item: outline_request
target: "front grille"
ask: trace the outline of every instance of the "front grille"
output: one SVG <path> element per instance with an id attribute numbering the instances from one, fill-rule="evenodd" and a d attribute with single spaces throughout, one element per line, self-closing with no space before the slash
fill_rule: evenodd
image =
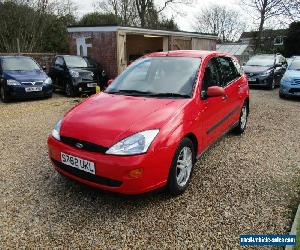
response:
<path id="1" fill-rule="evenodd" d="M 120 187 L 122 184 L 122 182 L 117 180 L 115 180 L 108 178 L 95 175 L 89 173 L 70 166 L 64 164 L 60 162 L 53 159 L 51 159 L 54 164 L 59 168 L 63 170 L 68 173 L 80 178 L 99 184 L 112 187 Z"/>
<path id="2" fill-rule="evenodd" d="M 300 88 L 292 88 L 288 91 L 293 94 L 294 93 L 300 93 Z"/>
<path id="3" fill-rule="evenodd" d="M 22 82 L 22 85 L 27 86 L 39 86 L 43 85 L 43 82 L 41 81 L 34 81 L 30 82 Z"/>
<path id="4" fill-rule="evenodd" d="M 255 77 L 261 73 L 246 73 L 247 77 Z"/>
<path id="5" fill-rule="evenodd" d="M 294 79 L 294 83 L 296 84 L 300 84 L 300 79 Z"/>
<path id="6" fill-rule="evenodd" d="M 62 142 L 70 146 L 74 147 L 78 149 L 94 152 L 103 153 L 103 154 L 110 148 L 105 147 L 92 143 L 86 141 L 80 140 L 73 138 L 69 137 L 61 136 L 61 142 Z M 82 147 L 78 147 L 79 144 Z"/>
<path id="7" fill-rule="evenodd" d="M 81 72 L 79 73 L 81 78 L 84 80 L 94 80 L 94 74 L 91 72 Z"/>

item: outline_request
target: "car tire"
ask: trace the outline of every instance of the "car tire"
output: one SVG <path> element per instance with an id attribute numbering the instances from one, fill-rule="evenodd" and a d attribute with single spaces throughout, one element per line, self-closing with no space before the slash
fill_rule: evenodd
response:
<path id="1" fill-rule="evenodd" d="M 65 87 L 65 92 L 68 97 L 74 97 L 75 96 L 74 87 L 72 84 L 68 83 L 67 83 Z"/>
<path id="2" fill-rule="evenodd" d="M 279 97 L 283 99 L 286 98 L 286 95 L 280 92 L 279 93 Z"/>
<path id="3" fill-rule="evenodd" d="M 184 193 L 188 186 L 191 179 L 192 174 L 195 162 L 195 152 L 193 144 L 191 140 L 185 137 L 180 143 L 176 151 L 172 161 L 171 167 L 169 172 L 168 181 L 167 187 L 170 194 L 176 196 Z"/>
<path id="4" fill-rule="evenodd" d="M 0 97 L 2 101 L 2 102 L 6 103 L 10 101 L 10 100 L 5 90 L 3 85 L 1 85 L 0 88 Z"/>
<path id="5" fill-rule="evenodd" d="M 233 133 L 237 134 L 238 135 L 242 134 L 245 131 L 247 123 L 249 112 L 247 102 L 244 102 L 243 106 L 240 113 L 240 117 L 238 123 L 238 125 L 233 129 Z"/>

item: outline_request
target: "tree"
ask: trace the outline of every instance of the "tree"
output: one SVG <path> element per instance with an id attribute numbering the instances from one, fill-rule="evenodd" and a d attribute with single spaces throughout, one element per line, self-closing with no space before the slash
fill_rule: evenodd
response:
<path id="1" fill-rule="evenodd" d="M 113 13 L 119 20 L 121 25 L 127 26 L 128 25 L 133 25 L 136 21 L 136 16 L 137 18 L 134 2 L 134 0 L 102 0 L 95 3 L 95 9 L 100 11 L 101 12 L 103 11 L 107 13 Z"/>
<path id="2" fill-rule="evenodd" d="M 48 52 L 66 52 L 68 47 L 68 36 L 66 26 L 74 23 L 75 19 L 71 12 L 71 6 L 67 6 L 65 1 L 63 1 L 65 7 L 60 7 L 61 15 L 58 14 L 58 11 L 54 11 L 53 6 L 54 1 L 42 0 L 33 1 L 21 0 L 12 0 L 8 1 L 0 1 L 0 51 L 3 52 L 14 53 L 19 51 L 22 52 L 38 52 L 43 51 Z"/>
<path id="3" fill-rule="evenodd" d="M 18 47 L 23 51 L 31 52 L 35 48 L 39 46 L 39 42 L 41 38 L 40 26 L 43 26 L 44 22 L 40 23 L 42 17 L 35 10 L 25 3 L 18 3 L 15 1 L 6 1 L 0 4 L 0 44 L 2 45 L 2 49 L 7 52 L 18 52 Z"/>
<path id="4" fill-rule="evenodd" d="M 124 25 L 135 26 L 139 26 L 145 28 L 155 28 L 158 24 L 158 23 L 164 19 L 163 13 L 166 9 L 182 4 L 189 4 L 192 0 L 138 0 L 98 0 L 95 5 L 97 9 L 107 12 L 112 12 L 122 20 L 121 24 Z M 177 11 L 180 8 L 176 8 Z"/>
<path id="5" fill-rule="evenodd" d="M 294 22 L 290 24 L 286 39 L 285 40 L 284 45 L 285 55 L 289 57 L 295 55 L 300 55 L 300 45 L 299 47 L 300 41 L 300 22 Z"/>
<path id="6" fill-rule="evenodd" d="M 121 20 L 119 17 L 112 13 L 104 13 L 94 12 L 85 15 L 79 20 L 78 24 L 81 25 L 108 25 L 121 24 L 122 21 Z"/>
<path id="7" fill-rule="evenodd" d="M 59 17 L 55 15 L 47 15 L 47 24 L 45 28 L 46 32 L 43 33 L 41 48 L 41 51 L 46 52 L 51 52 L 68 53 L 68 47 L 69 49 L 68 42 L 69 44 L 68 36 L 68 32 L 66 28 L 67 26 L 75 23 L 75 18 L 71 15 L 67 15 Z"/>
<path id="8" fill-rule="evenodd" d="M 157 27 L 157 29 L 171 30 L 178 31 L 179 29 L 179 28 L 173 17 L 171 18 L 167 18 L 163 17 L 162 20 L 159 21 Z"/>
<path id="9" fill-rule="evenodd" d="M 195 18 L 194 29 L 199 32 L 216 34 L 222 42 L 226 42 L 236 40 L 245 28 L 245 24 L 240 17 L 240 13 L 232 9 L 230 9 L 224 6 L 218 5 L 211 5 L 206 8 L 204 8 L 201 12 L 197 14 Z"/>
<path id="10" fill-rule="evenodd" d="M 299 11 L 300 4 L 299 0 L 242 0 L 241 2 L 244 7 L 249 13 L 253 13 L 252 17 L 258 22 L 258 31 L 255 48 L 258 49 L 260 48 L 262 32 L 267 21 L 271 20 L 276 23 L 275 17 L 278 21 L 282 22 L 282 20 L 289 21 L 293 19 L 297 13 L 300 14 Z"/>
<path id="11" fill-rule="evenodd" d="M 140 25 L 142 27 L 146 27 L 147 25 L 147 17 L 149 17 L 149 15 L 153 14 L 153 10 L 159 15 L 166 9 L 171 6 L 178 5 L 186 4 L 190 4 L 192 0 L 164 0 L 156 1 L 161 5 L 155 4 L 154 0 L 135 0 L 135 5 L 139 19 Z"/>

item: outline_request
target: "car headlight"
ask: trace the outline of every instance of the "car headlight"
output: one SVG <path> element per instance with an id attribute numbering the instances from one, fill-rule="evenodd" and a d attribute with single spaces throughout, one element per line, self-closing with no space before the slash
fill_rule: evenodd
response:
<path id="1" fill-rule="evenodd" d="M 71 76 L 74 78 L 80 77 L 79 76 L 79 72 L 72 70 L 69 71 Z"/>
<path id="2" fill-rule="evenodd" d="M 52 80 L 49 76 L 44 82 L 44 84 L 52 84 Z"/>
<path id="3" fill-rule="evenodd" d="M 268 76 L 272 74 L 273 71 L 274 70 L 270 69 L 266 71 L 261 74 L 261 76 Z"/>
<path id="4" fill-rule="evenodd" d="M 60 141 L 60 130 L 62 122 L 62 119 L 58 121 L 55 126 L 51 133 L 54 138 L 59 141 Z"/>
<path id="5" fill-rule="evenodd" d="M 117 155 L 131 155 L 145 153 L 148 149 L 154 139 L 159 132 L 158 128 L 153 130 L 148 130 L 141 132 L 137 133 L 122 140 L 114 145 L 106 151 L 106 154 Z"/>
<path id="6" fill-rule="evenodd" d="M 20 85 L 20 82 L 19 82 L 15 80 L 10 79 L 8 80 L 7 81 L 7 85 L 11 86 L 15 86 Z"/>

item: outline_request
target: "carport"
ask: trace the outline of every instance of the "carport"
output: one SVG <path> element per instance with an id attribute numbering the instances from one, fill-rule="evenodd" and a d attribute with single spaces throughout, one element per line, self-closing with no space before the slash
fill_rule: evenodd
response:
<path id="1" fill-rule="evenodd" d="M 68 26 L 70 50 L 71 54 L 75 54 L 85 56 L 89 56 L 101 64 L 110 77 L 115 77 L 123 71 L 130 62 L 148 53 L 154 52 L 174 50 L 187 50 L 191 49 L 196 50 L 216 50 L 217 36 L 209 34 L 196 33 L 192 32 L 175 31 L 147 29 L 133 27 L 113 26 Z"/>

